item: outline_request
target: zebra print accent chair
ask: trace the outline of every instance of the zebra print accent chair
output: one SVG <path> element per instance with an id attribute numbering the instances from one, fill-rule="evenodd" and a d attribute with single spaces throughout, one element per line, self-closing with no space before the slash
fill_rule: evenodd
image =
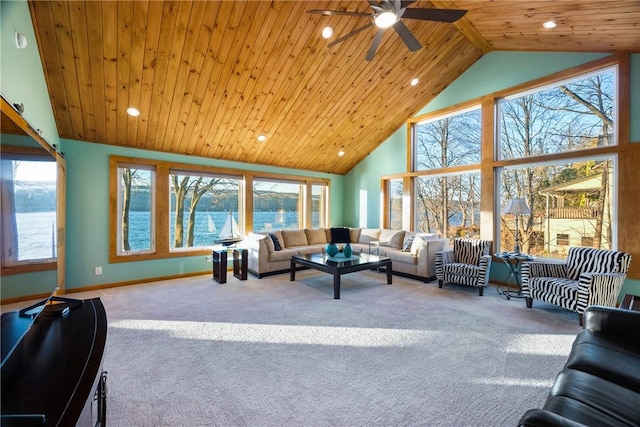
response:
<path id="1" fill-rule="evenodd" d="M 625 279 L 631 260 L 631 255 L 627 253 L 583 247 L 573 247 L 569 249 L 567 260 L 563 263 L 543 262 L 524 262 L 521 269 L 522 277 L 522 291 L 526 299 L 527 308 L 531 308 L 534 299 L 553 304 L 578 313 L 581 326 L 583 322 L 583 313 L 588 306 L 595 305 L 615 307 L 619 293 Z"/>
<path id="2" fill-rule="evenodd" d="M 454 240 L 453 250 L 437 252 L 435 255 L 435 267 L 439 288 L 442 288 L 444 283 L 454 283 L 478 287 L 479 295 L 482 296 L 484 288 L 488 285 L 489 277 L 489 269 L 491 261 L 491 257 L 490 252 L 492 241 L 466 238 L 458 238 Z"/>

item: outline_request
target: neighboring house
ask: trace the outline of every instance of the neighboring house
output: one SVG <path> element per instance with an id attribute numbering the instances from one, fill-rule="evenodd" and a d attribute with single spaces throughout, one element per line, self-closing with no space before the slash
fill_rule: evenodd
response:
<path id="1" fill-rule="evenodd" d="M 549 254 L 555 253 L 565 256 L 570 246 L 578 246 L 597 247 L 603 249 L 608 249 L 612 248 L 611 233 L 612 204 L 611 200 L 613 173 L 610 168 L 607 180 L 603 183 L 603 172 L 546 188 L 538 193 L 546 198 L 545 209 L 535 221 L 533 233 L 541 233 L 550 237 L 543 251 Z M 567 197 L 579 195 L 579 206 L 568 206 Z M 600 199 L 603 186 L 606 190 L 603 199 Z M 599 242 L 598 235 L 603 236 Z"/>

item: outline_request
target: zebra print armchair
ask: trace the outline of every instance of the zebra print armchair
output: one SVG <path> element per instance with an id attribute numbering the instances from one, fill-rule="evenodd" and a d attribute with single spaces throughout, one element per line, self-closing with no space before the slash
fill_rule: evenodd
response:
<path id="1" fill-rule="evenodd" d="M 583 322 L 583 313 L 588 306 L 597 305 L 615 307 L 619 293 L 625 279 L 631 260 L 631 255 L 627 253 L 583 247 L 573 247 L 569 249 L 567 260 L 563 263 L 543 262 L 525 262 L 522 266 L 522 292 L 526 298 L 526 307 L 531 308 L 534 299 L 553 304 L 578 313 L 581 326 Z"/>
<path id="2" fill-rule="evenodd" d="M 439 288 L 442 288 L 444 283 L 454 283 L 478 287 L 479 296 L 483 295 L 484 288 L 488 285 L 489 279 L 489 271 L 491 260 L 490 252 L 492 241 L 466 238 L 458 238 L 454 240 L 453 250 L 437 252 L 435 256 L 435 262 L 436 276 L 438 280 Z"/>

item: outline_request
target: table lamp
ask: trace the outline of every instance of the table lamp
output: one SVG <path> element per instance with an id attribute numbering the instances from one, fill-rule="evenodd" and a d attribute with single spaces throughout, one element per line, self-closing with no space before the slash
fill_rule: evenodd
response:
<path id="1" fill-rule="evenodd" d="M 515 245 L 514 252 L 519 255 L 520 252 L 520 247 L 519 226 L 518 215 L 529 215 L 532 213 L 526 203 L 525 198 L 513 198 L 509 200 L 503 212 L 503 213 L 508 214 L 515 214 Z"/>

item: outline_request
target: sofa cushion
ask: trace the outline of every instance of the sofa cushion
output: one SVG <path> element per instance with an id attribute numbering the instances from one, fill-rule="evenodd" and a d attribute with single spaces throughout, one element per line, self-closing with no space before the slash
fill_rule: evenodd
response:
<path id="1" fill-rule="evenodd" d="M 640 394 L 598 377 L 587 373 L 571 369 L 565 369 L 557 376 L 544 408 L 560 414 L 576 421 L 592 425 L 636 425 L 640 417 Z M 559 396 L 560 400 L 569 399 L 573 401 L 570 407 L 567 401 L 557 402 Z"/>
<path id="2" fill-rule="evenodd" d="M 304 229 L 308 244 L 311 245 L 327 243 L 326 230 L 323 228 L 319 229 Z"/>
<path id="3" fill-rule="evenodd" d="M 307 238 L 304 229 L 296 229 L 294 230 L 282 230 L 282 234 L 284 241 L 285 247 L 303 246 L 308 244 Z"/>
<path id="4" fill-rule="evenodd" d="M 405 231 L 403 230 L 398 230 L 382 229 L 380 233 L 379 240 L 384 245 L 399 249 L 402 248 Z"/>
<path id="5" fill-rule="evenodd" d="M 640 352 L 640 344 L 627 339 L 618 339 L 610 334 L 585 329 L 579 332 L 573 344 L 572 350 L 564 367 L 592 374 L 631 390 L 640 393 L 640 363 L 638 359 Z"/>
<path id="6" fill-rule="evenodd" d="M 269 233 L 268 238 L 271 242 L 271 245 L 267 240 L 267 244 L 270 250 L 270 252 L 279 251 L 283 248 L 280 242 L 280 238 L 275 234 L 277 233 Z"/>
<path id="7" fill-rule="evenodd" d="M 363 228 L 362 230 L 361 228 L 360 236 L 358 242 L 361 243 L 369 243 L 372 241 L 378 241 L 379 239 L 381 230 L 379 229 L 375 229 Z"/>
<path id="8" fill-rule="evenodd" d="M 384 256 L 391 258 L 392 262 L 395 263 L 416 264 L 418 259 L 414 255 L 409 252 L 405 252 L 397 250 L 389 250 L 385 252 Z M 397 264 L 392 264 L 395 265 Z"/>
<path id="9" fill-rule="evenodd" d="M 350 228 L 350 239 L 351 243 L 355 243 L 359 242 L 359 241 L 361 230 L 360 228 Z"/>
<path id="10" fill-rule="evenodd" d="M 274 252 L 269 254 L 269 258 L 267 259 L 271 262 L 276 261 L 290 261 L 291 257 L 294 255 L 298 255 L 298 251 L 294 249 L 287 248 L 283 248 L 282 250 Z"/>

